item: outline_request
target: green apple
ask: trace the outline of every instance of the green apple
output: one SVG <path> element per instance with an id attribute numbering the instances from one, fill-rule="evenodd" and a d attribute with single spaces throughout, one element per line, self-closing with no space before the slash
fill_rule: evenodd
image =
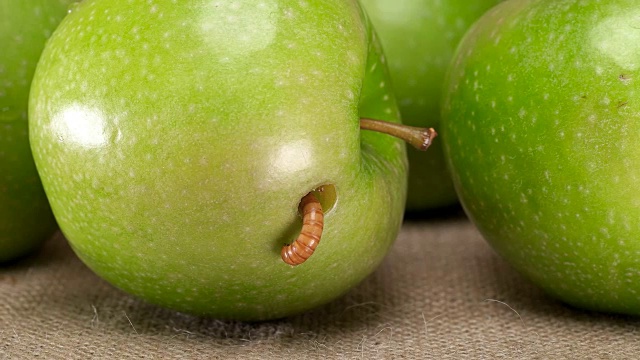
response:
<path id="1" fill-rule="evenodd" d="M 462 41 L 449 72 L 443 104 L 442 131 L 446 153 L 463 206 L 491 246 L 516 268 L 555 297 L 580 308 L 619 313 L 640 314 L 640 194 L 636 188 L 640 173 L 640 149 L 637 145 L 637 136 L 640 132 L 640 102 L 634 101 L 640 93 L 640 3 L 635 0 L 586 1 L 572 0 L 511 0 L 497 6 L 476 23 Z"/>
<path id="2" fill-rule="evenodd" d="M 440 108 L 441 90 L 447 66 L 459 41 L 471 24 L 485 12 L 502 0 L 361 0 L 379 36 L 388 64 L 395 94 L 398 100 L 403 122 L 410 125 L 438 127 L 440 120 Z M 427 154 L 412 149 L 408 150 L 410 171 L 408 187 L 407 209 L 415 211 L 433 209 L 458 203 L 457 198 L 450 175 L 447 170 L 441 143 L 436 141 Z"/>
<path id="3" fill-rule="evenodd" d="M 29 145 L 27 115 L 29 88 L 37 62 L 47 39 L 67 12 L 68 0 L 0 0 L 0 44 L 3 48 L 0 52 L 0 262 L 11 260 L 23 255 L 34 249 L 55 232 L 57 227 L 38 176 Z"/>
<path id="4" fill-rule="evenodd" d="M 36 163 L 56 218 L 75 252 L 92 270 L 116 286 L 147 301 L 181 311 L 223 318 L 258 320 L 283 317 L 323 304 L 346 292 L 374 270 L 390 248 L 401 226 L 406 194 L 407 163 L 404 142 L 387 135 L 358 129 L 360 117 L 398 122 L 399 114 L 376 39 L 357 0 L 247 0 L 243 1 L 175 0 L 85 0 L 75 7 L 52 36 L 37 67 L 30 99 L 30 137 Z M 320 187 L 325 217 L 323 237 L 313 256 L 300 266 L 289 266 L 279 257 L 283 244 L 290 243 L 302 229 L 297 207 L 304 195 Z"/>

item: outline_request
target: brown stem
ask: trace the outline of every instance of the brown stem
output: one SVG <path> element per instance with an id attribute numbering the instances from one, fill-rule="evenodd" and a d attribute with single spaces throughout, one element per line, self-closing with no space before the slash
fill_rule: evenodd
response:
<path id="1" fill-rule="evenodd" d="M 432 128 L 424 128 L 416 127 L 395 123 L 385 121 L 362 118 L 360 121 L 360 128 L 364 130 L 369 130 L 387 134 L 401 139 L 415 147 L 417 150 L 426 151 L 438 133 Z"/>

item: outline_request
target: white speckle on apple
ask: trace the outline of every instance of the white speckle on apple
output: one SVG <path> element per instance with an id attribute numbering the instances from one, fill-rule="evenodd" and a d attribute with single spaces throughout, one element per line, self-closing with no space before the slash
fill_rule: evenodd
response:
<path id="1" fill-rule="evenodd" d="M 294 10 L 291 8 L 285 8 L 283 12 L 285 18 L 288 19 L 294 19 L 296 16 Z"/>
<path id="2" fill-rule="evenodd" d="M 355 99 L 355 95 L 353 91 L 353 90 L 350 89 L 346 91 L 346 95 L 347 99 L 351 100 Z"/>

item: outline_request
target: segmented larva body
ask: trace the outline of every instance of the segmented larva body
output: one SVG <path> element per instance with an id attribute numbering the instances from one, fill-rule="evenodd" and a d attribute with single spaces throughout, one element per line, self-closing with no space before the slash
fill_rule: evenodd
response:
<path id="1" fill-rule="evenodd" d="M 281 256 L 284 262 L 292 266 L 295 266 L 303 263 L 313 254 L 321 239 L 324 222 L 324 216 L 321 204 L 313 194 L 314 193 L 310 193 L 303 197 L 300 203 L 299 208 L 303 218 L 303 226 L 300 234 L 292 244 L 283 246 Z"/>

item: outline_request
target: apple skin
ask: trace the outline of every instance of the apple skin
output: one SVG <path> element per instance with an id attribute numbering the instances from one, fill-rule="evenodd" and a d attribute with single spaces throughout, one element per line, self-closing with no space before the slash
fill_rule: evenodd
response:
<path id="1" fill-rule="evenodd" d="M 0 3 L 0 43 L 2 47 L 0 54 L 0 263 L 15 259 L 32 251 L 57 230 L 57 226 L 38 176 L 29 145 L 27 112 L 30 84 L 41 52 L 47 39 L 65 15 L 70 1 L 48 0 L 31 0 L 17 1 L 5 0 Z"/>
<path id="2" fill-rule="evenodd" d="M 465 210 L 494 249 L 517 269 L 553 296 L 577 307 L 608 312 L 640 314 L 640 196 L 636 183 L 640 177 L 640 149 L 637 145 L 637 135 L 640 131 L 640 103 L 635 101 L 640 91 L 640 33 L 634 25 L 640 18 L 640 4 L 634 0 L 597 1 L 555 0 L 512 0 L 497 6 L 476 23 L 462 41 L 448 74 L 444 100 L 441 133 L 455 184 Z"/>
<path id="3" fill-rule="evenodd" d="M 400 109 L 403 123 L 414 126 L 439 128 L 441 92 L 446 70 L 458 43 L 468 29 L 481 15 L 502 0 L 361 0 L 380 38 L 388 64 L 393 87 Z M 434 142 L 427 153 L 421 152 L 412 148 L 408 149 L 409 167 L 408 197 L 406 206 L 409 211 L 431 210 L 456 204 L 458 201 L 451 177 L 447 169 L 441 141 Z"/>
<path id="4" fill-rule="evenodd" d="M 275 0 L 219 1 L 190 0 L 177 5 L 171 0 L 145 1 L 85 0 L 72 11 L 51 38 L 38 65 L 30 99 L 32 149 L 46 191 L 60 227 L 79 257 L 96 273 L 119 288 L 155 304 L 190 313 L 241 320 L 266 320 L 302 312 L 334 299 L 352 288 L 377 267 L 394 241 L 401 225 L 406 196 L 407 160 L 404 142 L 383 134 L 359 131 L 360 116 L 398 122 L 399 115 L 377 41 L 357 1 L 331 0 L 301 1 Z M 293 241 L 302 228 L 297 206 L 304 195 L 320 185 L 332 185 L 336 193 L 322 195 L 326 210 L 324 235 L 313 256 L 303 264 L 292 268 L 279 257 L 282 246 Z"/>

